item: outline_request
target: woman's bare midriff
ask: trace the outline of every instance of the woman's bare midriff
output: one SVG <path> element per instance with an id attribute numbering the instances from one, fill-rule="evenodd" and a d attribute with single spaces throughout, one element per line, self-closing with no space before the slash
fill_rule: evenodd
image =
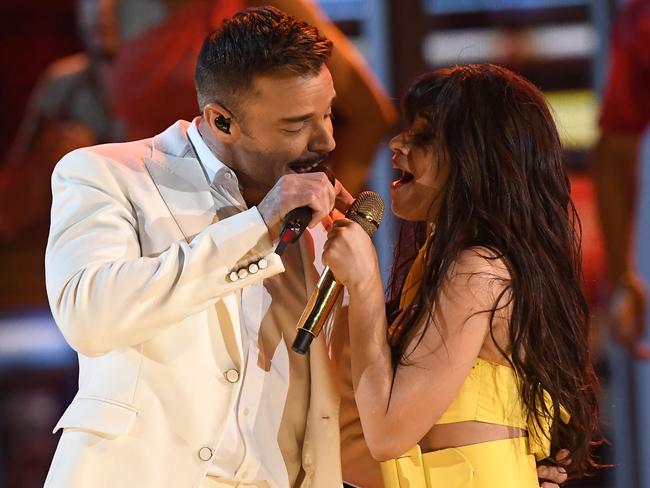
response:
<path id="1" fill-rule="evenodd" d="M 522 437 L 527 437 L 527 432 L 523 429 L 502 425 L 473 421 L 462 422 L 438 425 L 434 426 L 419 443 L 423 452 L 428 452 L 447 448 L 458 447 L 485 442 Z"/>

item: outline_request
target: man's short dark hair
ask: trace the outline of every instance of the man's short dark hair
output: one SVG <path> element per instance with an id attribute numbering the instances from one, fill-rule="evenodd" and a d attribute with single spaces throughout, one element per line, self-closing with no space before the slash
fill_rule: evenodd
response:
<path id="1" fill-rule="evenodd" d="M 201 110 L 208 104 L 216 101 L 234 104 L 237 96 L 250 87 L 254 75 L 270 74 L 290 74 L 301 75 L 318 74 L 331 53 L 332 42 L 320 34 L 316 28 L 285 13 L 276 8 L 268 6 L 246 9 L 225 20 L 221 27 L 208 36 L 203 44 L 197 60 L 195 75 L 198 102 Z"/>

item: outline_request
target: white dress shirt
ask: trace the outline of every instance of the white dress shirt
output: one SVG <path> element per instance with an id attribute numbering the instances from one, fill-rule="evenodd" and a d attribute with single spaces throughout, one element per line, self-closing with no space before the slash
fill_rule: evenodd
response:
<path id="1" fill-rule="evenodd" d="M 273 487 L 284 488 L 290 485 L 287 470 L 278 441 L 278 437 L 288 391 L 290 378 L 289 353 L 285 343 L 280 341 L 271 358 L 272 366 L 267 370 L 261 366 L 259 358 L 265 353 L 260 353 L 260 325 L 271 304 L 271 296 L 261 282 L 238 290 L 242 321 L 243 363 L 239 379 L 242 383 L 240 394 L 226 423 L 223 436 L 217 445 L 208 472 L 208 476 L 249 483 L 265 480 Z M 202 138 L 198 130 L 201 118 L 197 117 L 190 125 L 187 133 L 191 143 L 211 185 L 211 190 L 217 206 L 217 214 L 220 219 L 226 218 L 247 208 L 241 193 L 236 175 L 217 158 Z"/>

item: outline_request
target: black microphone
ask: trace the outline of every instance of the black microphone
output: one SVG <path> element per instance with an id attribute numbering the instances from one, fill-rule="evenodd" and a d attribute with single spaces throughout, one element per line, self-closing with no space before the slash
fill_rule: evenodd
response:
<path id="1" fill-rule="evenodd" d="M 308 205 L 291 210 L 285 217 L 283 225 L 279 233 L 279 242 L 274 252 L 281 256 L 288 245 L 296 242 L 304 232 L 312 218 L 312 210 Z M 335 184 L 335 178 L 333 173 L 329 167 L 323 164 L 319 164 L 310 170 L 309 173 L 318 172 L 324 172 L 328 177 L 333 187 Z"/>
<path id="2" fill-rule="evenodd" d="M 297 335 L 292 345 L 293 351 L 301 354 L 305 354 L 314 338 L 318 335 L 328 318 L 344 286 L 337 282 L 329 267 L 326 267 L 320 277 L 316 286 L 309 299 L 306 307 L 299 321 L 297 328 Z M 363 191 L 357 198 L 346 213 L 346 218 L 352 220 L 360 225 L 371 238 L 376 231 L 383 217 L 384 203 L 379 194 L 369 191 Z"/>
<path id="3" fill-rule="evenodd" d="M 275 253 L 281 256 L 288 245 L 296 242 L 304 232 L 312 218 L 312 209 L 308 205 L 291 210 L 286 216 L 282 227 L 279 234 L 279 242 L 275 250 Z"/>

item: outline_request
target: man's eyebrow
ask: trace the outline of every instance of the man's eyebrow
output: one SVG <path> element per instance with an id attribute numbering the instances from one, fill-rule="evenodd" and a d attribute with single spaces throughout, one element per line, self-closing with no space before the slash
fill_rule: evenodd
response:
<path id="1" fill-rule="evenodd" d="M 302 122 L 309 119 L 313 117 L 314 113 L 310 111 L 310 113 L 299 115 L 298 116 L 286 117 L 280 119 L 280 122 L 287 123 L 295 123 Z M 333 105 L 336 98 L 336 96 L 333 96 L 330 102 L 330 107 Z"/>
<path id="2" fill-rule="evenodd" d="M 281 118 L 279 122 L 292 123 L 302 122 L 309 119 L 313 116 L 313 113 L 308 113 L 306 114 L 297 116 Z"/>

